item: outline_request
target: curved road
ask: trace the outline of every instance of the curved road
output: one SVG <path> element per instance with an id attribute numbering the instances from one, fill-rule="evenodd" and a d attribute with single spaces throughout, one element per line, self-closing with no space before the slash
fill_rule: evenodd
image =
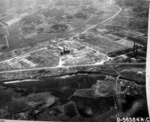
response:
<path id="1" fill-rule="evenodd" d="M 93 26 L 82 32 L 76 35 L 71 37 L 72 40 L 73 38 L 80 35 L 81 34 L 83 34 L 90 30 L 94 28 L 100 24 L 102 24 L 113 19 L 114 18 L 122 11 L 122 8 L 117 5 L 114 5 L 118 8 L 118 12 L 114 15 L 107 19 Z M 110 3 L 112 3 L 112 0 L 111 1 Z"/>

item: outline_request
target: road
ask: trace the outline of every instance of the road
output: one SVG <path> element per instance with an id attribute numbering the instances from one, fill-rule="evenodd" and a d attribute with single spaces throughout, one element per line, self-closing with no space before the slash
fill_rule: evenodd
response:
<path id="1" fill-rule="evenodd" d="M 5 37 L 7 46 L 7 50 L 9 48 L 9 44 L 8 39 L 9 34 L 8 27 L 6 27 L 6 31 L 7 35 Z"/>
<path id="2" fill-rule="evenodd" d="M 103 64 L 99 65 L 101 64 L 87 64 L 89 65 L 84 64 L 86 65 L 81 65 L 67 66 L 63 66 L 55 67 L 57 66 L 53 67 L 43 67 L 37 68 L 23 69 L 17 70 L 5 71 L 1 71 L 0 74 L 7 73 L 21 72 L 28 71 L 43 70 L 52 69 L 65 68 L 70 69 L 68 68 L 82 67 L 88 67 L 92 66 L 90 67 L 95 66 L 103 66 Z M 145 63 L 118 63 L 114 64 L 109 64 L 107 65 L 111 67 L 111 65 L 118 65 L 116 66 L 123 65 L 133 66 L 137 65 L 142 66 L 140 65 L 144 66 L 147 64 Z M 107 66 L 106 64 L 105 66 Z"/>
<path id="3" fill-rule="evenodd" d="M 54 67 L 43 67 L 39 68 L 25 69 L 18 70 L 6 71 L 1 71 L 0 73 L 7 73 L 14 72 L 27 71 L 38 70 L 45 69 L 50 69 L 59 68 L 63 67 L 62 68 L 64 67 L 69 68 L 74 67 L 78 67 L 82 66 L 80 67 L 84 66 L 82 67 L 87 66 L 94 66 L 103 65 L 98 63 L 96 64 L 91 64 L 81 65 L 67 66 L 61 66 L 61 65 Z M 118 5 L 115 5 L 118 9 L 117 13 L 116 13 L 112 16 L 101 22 L 91 27 L 80 33 L 75 35 L 76 36 L 72 36 L 69 40 L 71 40 L 75 37 L 80 36 L 78 35 L 83 34 L 90 30 L 94 28 L 100 24 L 102 24 L 113 19 L 114 18 L 122 11 L 122 7 L 121 9 Z M 32 52 L 37 52 L 35 51 L 28 53 L 29 54 L 34 53 Z M 110 4 L 112 4 L 112 0 L 110 0 Z M 26 55 L 27 55 L 27 54 L 23 54 Z M 18 58 L 20 57 L 19 55 Z M 90 48 L 89 46 L 88 48 Z M 11 60 L 10 58 L 9 60 Z M 1 61 L 0 63 L 2 63 Z"/>
<path id="4" fill-rule="evenodd" d="M 118 5 L 114 5 L 118 8 L 118 12 L 116 13 L 114 14 L 116 15 L 110 16 L 112 17 L 108 18 L 105 20 L 91 27 L 80 33 L 76 35 L 71 37 L 71 41 L 74 37 L 80 36 L 78 35 L 83 34 L 90 30 L 94 28 L 100 24 L 102 24 L 113 19 L 114 18 L 118 15 L 120 15 L 118 14 L 122 11 L 122 7 L 121 9 Z M 111 4 L 113 3 L 111 2 L 110 2 Z M 112 1 L 113 0 L 111 0 L 111 1 Z"/>

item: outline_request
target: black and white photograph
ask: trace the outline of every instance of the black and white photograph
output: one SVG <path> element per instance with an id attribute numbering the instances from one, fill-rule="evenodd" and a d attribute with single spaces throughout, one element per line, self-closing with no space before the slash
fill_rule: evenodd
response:
<path id="1" fill-rule="evenodd" d="M 149 21 L 150 0 L 0 0 L 0 122 L 32 122 L 30 121 L 49 122 L 150 122 L 150 53 L 150 19 Z"/>

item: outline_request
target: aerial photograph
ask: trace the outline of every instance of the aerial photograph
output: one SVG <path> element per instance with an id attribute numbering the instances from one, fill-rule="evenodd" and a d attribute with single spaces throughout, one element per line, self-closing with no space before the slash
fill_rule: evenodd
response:
<path id="1" fill-rule="evenodd" d="M 11 120 L 40 121 L 79 122 L 144 122 L 149 115 L 147 103 L 146 90 L 146 61 L 147 51 L 148 29 L 148 23 L 149 7 L 148 2 L 141 0 L 0 0 L 0 119 Z"/>

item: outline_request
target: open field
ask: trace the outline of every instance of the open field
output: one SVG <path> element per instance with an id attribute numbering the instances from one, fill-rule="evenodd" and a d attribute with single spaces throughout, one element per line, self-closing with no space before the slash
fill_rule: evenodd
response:
<path id="1" fill-rule="evenodd" d="M 82 43 L 85 43 L 85 45 L 87 44 L 92 46 L 99 50 L 101 52 L 105 54 L 109 54 L 107 53 L 122 49 L 126 48 L 126 46 L 120 44 L 106 38 L 98 35 L 92 35 L 88 34 L 90 35 L 83 35 L 80 37 L 79 37 L 78 41 Z"/>
<path id="2" fill-rule="evenodd" d="M 64 39 L 60 40 L 58 38 L 66 38 L 74 33 L 74 32 L 77 33 L 81 32 L 84 26 L 84 31 L 86 26 L 91 23 L 93 25 L 97 24 L 97 22 L 101 22 L 100 19 L 105 20 L 109 18 L 112 14 L 116 13 L 116 8 L 111 7 L 113 11 L 107 11 L 105 15 L 105 11 L 102 16 L 101 15 L 88 16 L 92 18 L 88 18 L 84 20 L 86 21 L 74 29 L 71 33 L 65 32 L 53 33 L 55 32 L 49 33 L 44 33 L 44 30 L 43 32 L 39 34 L 35 33 L 36 31 L 35 26 L 41 24 L 41 23 L 40 19 L 37 23 L 36 18 L 33 17 L 30 14 L 29 19 L 22 20 L 21 22 L 10 27 L 8 31 L 10 31 L 7 39 L 11 39 L 11 43 L 9 44 L 10 48 L 6 50 L 5 49 L 6 53 L 1 54 L 2 60 L 1 64 L 2 70 L 4 70 L 6 66 L 6 70 L 15 69 L 19 69 L 32 67 L 51 66 L 49 67 L 58 66 L 63 66 L 61 65 L 67 66 L 74 65 L 103 63 L 106 60 L 108 60 L 108 57 L 104 54 L 102 53 L 106 52 L 101 50 L 96 50 L 92 48 L 89 46 L 83 44 L 72 42 L 65 43 L 65 42 Z M 62 48 L 69 48 L 70 52 L 70 53 L 66 55 L 60 56 L 60 52 L 63 50 L 58 49 L 60 45 L 59 41 L 63 41 L 62 43 L 64 43 L 64 47 Z M 60 30 L 59 26 L 62 27 L 65 27 L 59 24 L 55 24 L 55 26 L 53 22 L 48 26 L 55 27 L 56 27 L 56 29 Z M 39 49 L 42 48 L 46 48 L 54 41 L 53 45 L 52 50 L 48 49 L 45 49 L 49 51 L 45 51 Z M 48 40 L 48 38 L 50 43 L 45 44 L 44 46 L 43 43 L 36 43 L 38 42 L 43 42 Z M 59 40 L 52 40 L 55 36 Z M 14 47 L 15 49 L 13 52 L 6 52 L 8 51 L 13 50 Z M 17 40 L 17 45 L 15 44 L 14 40 Z M 42 16 L 42 21 L 46 22 Z M 17 48 L 22 47 L 24 48 L 16 49 L 16 46 Z M 10 60 L 4 61 L 3 60 L 9 59 L 10 57 Z M 81 46 L 81 50 L 77 48 Z M 93 41 L 96 42 L 94 46 L 99 42 Z M 30 45 L 26 47 L 25 45 L 29 45 L 28 44 Z M 43 45 L 42 47 L 39 45 Z M 48 24 L 43 25 L 45 26 Z M 12 30 L 15 29 L 15 31 Z M 24 27 L 23 29 L 21 28 Z"/>
<path id="3" fill-rule="evenodd" d="M 33 44 L 40 42 L 47 41 L 48 39 L 52 39 L 56 37 L 61 38 L 68 37 L 73 34 L 76 33 L 82 32 L 86 27 L 86 25 L 93 25 L 106 19 L 116 12 L 116 8 L 114 7 L 111 8 L 112 9 L 108 11 L 107 9 L 111 9 L 110 8 L 110 7 L 104 9 L 104 13 L 102 8 L 100 14 L 94 13 L 89 13 L 87 16 L 87 18 L 76 18 L 81 16 L 78 16 L 84 14 L 86 15 L 88 13 L 84 13 L 83 10 L 79 7 L 73 12 L 75 13 L 69 13 L 70 8 L 66 10 L 66 7 L 64 10 L 59 9 L 55 8 L 50 9 L 48 8 L 42 10 L 40 11 L 44 11 L 38 13 L 38 9 L 37 12 L 30 14 L 26 16 L 19 22 L 13 25 L 8 28 L 9 35 L 8 36 L 9 48 L 5 50 L 0 50 L 2 52 L 6 52 L 22 47 L 26 46 L 32 43 Z M 33 26 L 33 28 L 31 31 L 30 28 L 26 28 L 29 33 L 24 33 L 22 30 L 23 27 L 29 27 Z M 60 31 L 50 28 L 58 24 L 60 26 L 58 29 L 62 29 L 63 31 Z M 67 28 L 68 29 L 64 30 L 63 29 L 59 24 L 63 24 L 67 26 Z M 49 28 L 50 30 L 46 32 L 45 31 L 46 28 Z M 72 18 L 67 17 L 68 15 Z M 59 11 L 62 11 L 60 15 L 60 13 Z M 46 24 L 44 26 L 44 23 L 48 23 Z M 53 11 L 53 9 L 55 10 L 56 9 L 56 11 Z M 62 12 L 64 11 L 65 9 L 65 12 Z M 58 13 L 59 15 L 59 16 L 57 15 Z"/>

